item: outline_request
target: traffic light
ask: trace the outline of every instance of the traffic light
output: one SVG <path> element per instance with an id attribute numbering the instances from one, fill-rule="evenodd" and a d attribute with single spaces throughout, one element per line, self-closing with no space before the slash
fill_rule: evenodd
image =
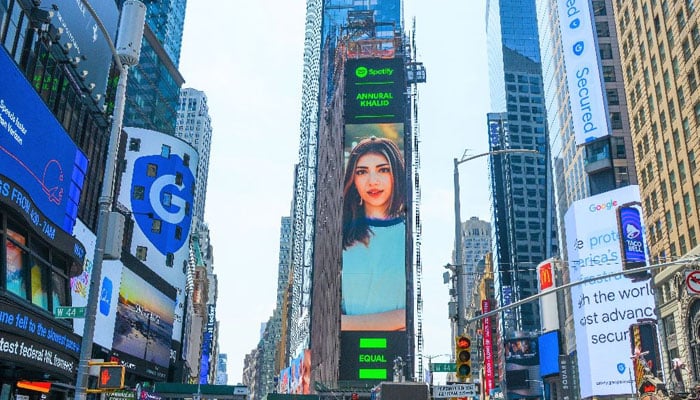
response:
<path id="1" fill-rule="evenodd" d="M 469 337 L 463 335 L 455 338 L 456 340 L 455 344 L 456 370 L 456 376 L 461 382 L 471 378 L 471 374 L 472 370 L 471 365 L 471 341 Z"/>
<path id="2" fill-rule="evenodd" d="M 101 366 L 100 368 L 97 387 L 100 389 L 122 389 L 124 386 L 125 366 Z"/>

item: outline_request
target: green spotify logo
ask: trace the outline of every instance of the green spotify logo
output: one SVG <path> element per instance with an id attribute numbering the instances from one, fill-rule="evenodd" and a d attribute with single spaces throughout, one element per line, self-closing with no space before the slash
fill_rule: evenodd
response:
<path id="1" fill-rule="evenodd" d="M 355 71 L 355 75 L 359 78 L 365 78 L 368 74 L 368 68 L 363 66 L 358 66 Z"/>

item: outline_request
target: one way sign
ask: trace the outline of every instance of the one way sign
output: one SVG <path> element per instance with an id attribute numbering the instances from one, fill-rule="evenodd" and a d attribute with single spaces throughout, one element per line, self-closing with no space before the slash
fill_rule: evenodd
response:
<path id="1" fill-rule="evenodd" d="M 477 396 L 476 384 L 472 383 L 468 384 L 459 384 L 440 386 L 433 386 L 433 398 L 467 397 L 473 396 Z"/>

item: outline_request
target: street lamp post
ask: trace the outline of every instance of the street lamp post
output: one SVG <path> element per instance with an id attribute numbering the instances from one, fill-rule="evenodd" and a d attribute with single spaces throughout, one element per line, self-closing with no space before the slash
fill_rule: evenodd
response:
<path id="1" fill-rule="evenodd" d="M 87 0 L 80 0 L 90 13 L 104 35 L 112 53 L 119 72 L 119 80 L 117 85 L 105 168 L 104 178 L 99 199 L 99 208 L 95 247 L 85 317 L 75 391 L 75 400 L 85 400 L 89 369 L 89 364 L 92 354 L 96 315 L 100 289 L 100 281 L 103 261 L 109 229 L 108 222 L 112 207 L 117 155 L 121 133 L 125 103 L 128 68 L 137 64 L 139 56 L 144 27 L 146 8 L 140 0 L 127 0 L 123 3 L 120 18 L 117 50 L 101 20 Z"/>
<path id="2" fill-rule="evenodd" d="M 466 162 L 485 156 L 512 153 L 539 154 L 538 150 L 532 149 L 503 149 L 501 150 L 494 150 L 470 156 L 467 155 L 468 150 L 466 150 L 460 159 L 454 157 L 454 195 L 455 231 L 455 241 L 454 246 L 455 256 L 454 265 L 456 269 L 457 313 L 458 311 L 457 322 L 457 335 L 465 334 L 464 315 L 465 310 L 463 289 L 464 285 L 464 278 L 461 272 L 463 267 L 462 250 L 461 220 L 460 209 L 459 165 Z"/>

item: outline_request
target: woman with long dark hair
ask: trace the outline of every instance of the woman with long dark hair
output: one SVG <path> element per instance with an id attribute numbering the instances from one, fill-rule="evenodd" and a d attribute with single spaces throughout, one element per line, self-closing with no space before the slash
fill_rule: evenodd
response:
<path id="1" fill-rule="evenodd" d="M 344 184 L 342 306 L 341 330 L 405 330 L 406 285 L 405 244 L 406 237 L 405 218 L 405 164 L 398 146 L 389 139 L 372 137 L 361 141 L 352 149 L 347 163 Z"/>

